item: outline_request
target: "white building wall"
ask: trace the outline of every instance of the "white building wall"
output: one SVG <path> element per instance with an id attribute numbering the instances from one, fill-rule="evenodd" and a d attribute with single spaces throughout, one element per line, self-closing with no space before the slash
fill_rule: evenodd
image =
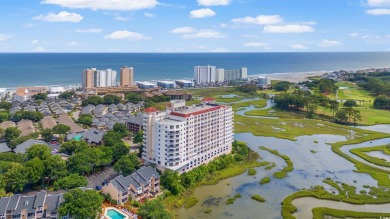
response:
<path id="1" fill-rule="evenodd" d="M 216 66 L 211 66 L 207 65 L 209 66 L 195 66 L 194 68 L 194 72 L 195 82 L 198 84 L 214 83 L 216 80 Z"/>
<path id="2" fill-rule="evenodd" d="M 180 116 L 168 115 L 150 120 L 150 114 L 143 115 L 145 119 L 144 128 L 144 148 L 143 157 L 146 161 L 157 164 L 157 165 L 180 172 L 186 172 L 204 163 L 208 163 L 215 158 L 223 154 L 227 154 L 231 152 L 231 147 L 233 140 L 233 115 L 231 106 L 223 106 L 219 109 L 197 115 L 192 115 L 186 118 Z"/>

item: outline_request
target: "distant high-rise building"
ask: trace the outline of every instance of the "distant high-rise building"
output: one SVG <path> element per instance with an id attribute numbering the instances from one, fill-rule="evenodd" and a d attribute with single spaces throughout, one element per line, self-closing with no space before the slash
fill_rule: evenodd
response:
<path id="1" fill-rule="evenodd" d="M 121 68 L 120 73 L 120 86 L 133 86 L 134 84 L 134 71 L 133 67 L 129 67 L 125 66 L 126 67 Z"/>
<path id="2" fill-rule="evenodd" d="M 117 86 L 117 72 L 112 70 L 113 69 L 101 70 L 97 70 L 96 68 L 93 68 L 89 69 L 83 70 L 82 75 L 82 85 L 84 90 L 88 88 L 101 87 L 112 87 Z"/>
<path id="3" fill-rule="evenodd" d="M 213 83 L 216 81 L 216 66 L 212 66 L 208 65 L 209 66 L 195 66 L 194 69 L 194 75 L 196 84 L 200 84 Z"/>
<path id="4" fill-rule="evenodd" d="M 83 70 L 82 77 L 82 86 L 84 89 L 87 88 L 93 88 L 94 86 L 94 71 L 96 71 L 96 69 L 92 69 L 94 68 L 90 69 Z"/>
<path id="5" fill-rule="evenodd" d="M 217 80 L 218 82 L 223 81 L 232 81 L 236 80 L 243 79 L 247 78 L 247 68 L 242 68 L 238 69 L 234 69 L 230 70 L 224 69 L 217 69 L 218 74 L 223 74 L 223 77 L 220 76 L 221 79 L 222 77 L 222 80 Z"/>

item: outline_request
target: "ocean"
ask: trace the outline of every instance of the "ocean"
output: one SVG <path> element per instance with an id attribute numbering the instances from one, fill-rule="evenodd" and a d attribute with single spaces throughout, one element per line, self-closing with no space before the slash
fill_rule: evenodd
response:
<path id="1" fill-rule="evenodd" d="M 0 88 L 14 88 L 20 86 L 55 85 L 67 86 L 81 85 L 81 69 L 92 68 L 105 69 L 110 68 L 119 71 L 122 66 L 133 66 L 135 73 L 135 80 L 140 81 L 170 80 L 179 79 L 193 79 L 193 67 L 197 65 L 213 65 L 219 68 L 232 69 L 247 67 L 249 75 L 262 74 L 307 72 L 345 70 L 369 68 L 390 67 L 390 52 L 340 52 L 338 53 L 4 53 L 0 54 Z"/>

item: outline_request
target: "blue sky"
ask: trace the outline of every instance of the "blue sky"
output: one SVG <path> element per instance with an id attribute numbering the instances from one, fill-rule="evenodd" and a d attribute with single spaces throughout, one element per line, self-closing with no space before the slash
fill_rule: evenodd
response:
<path id="1" fill-rule="evenodd" d="M 0 52 L 282 52 L 297 51 L 302 52 L 329 51 L 390 51 L 390 0 L 179 0 L 27 0 L 2 0 L 0 10 Z"/>

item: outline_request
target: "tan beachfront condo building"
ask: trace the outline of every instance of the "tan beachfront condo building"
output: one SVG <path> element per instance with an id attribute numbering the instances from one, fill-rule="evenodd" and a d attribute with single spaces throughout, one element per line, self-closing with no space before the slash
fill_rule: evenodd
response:
<path id="1" fill-rule="evenodd" d="M 129 67 L 125 66 L 126 67 L 121 68 L 120 73 L 120 86 L 128 87 L 129 86 L 133 86 L 134 84 L 134 71 L 133 67 Z"/>
<path id="2" fill-rule="evenodd" d="M 82 78 L 83 76 L 82 82 L 83 88 L 93 88 L 94 86 L 94 73 L 95 69 L 85 69 L 87 70 L 83 70 Z"/>

